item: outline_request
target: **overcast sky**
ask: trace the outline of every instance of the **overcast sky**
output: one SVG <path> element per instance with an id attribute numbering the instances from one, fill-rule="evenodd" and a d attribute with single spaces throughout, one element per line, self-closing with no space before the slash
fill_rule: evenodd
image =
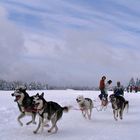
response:
<path id="1" fill-rule="evenodd" d="M 70 85 L 93 86 L 97 86 L 101 77 L 104 75 L 109 79 L 113 79 L 113 84 L 116 84 L 116 81 L 120 81 L 124 84 L 127 84 L 131 77 L 140 78 L 140 1 L 138 0 L 0 0 L 0 79 L 30 81 L 44 81 L 51 85 Z"/>

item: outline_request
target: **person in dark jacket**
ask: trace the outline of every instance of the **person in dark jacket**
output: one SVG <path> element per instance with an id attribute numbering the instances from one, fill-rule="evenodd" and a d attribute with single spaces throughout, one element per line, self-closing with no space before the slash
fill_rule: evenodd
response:
<path id="1" fill-rule="evenodd" d="M 114 91 L 114 95 L 117 96 L 124 96 L 124 88 L 121 84 L 119 80 L 117 83 L 117 86 L 115 86 Z"/>

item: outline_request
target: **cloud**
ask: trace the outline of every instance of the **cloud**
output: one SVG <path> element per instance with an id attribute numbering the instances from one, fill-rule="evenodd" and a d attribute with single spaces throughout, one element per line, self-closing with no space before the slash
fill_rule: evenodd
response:
<path id="1" fill-rule="evenodd" d="M 1 66 L 0 70 L 1 76 L 2 78 L 6 77 L 10 77 L 9 72 L 11 71 L 14 64 L 19 61 L 21 55 L 24 50 L 24 41 L 22 37 L 22 33 L 20 31 L 12 22 L 8 20 L 7 15 L 7 13 L 4 8 L 0 7 L 0 25 L 0 53 L 1 51 L 0 60 L 0 66 Z"/>
<path id="2" fill-rule="evenodd" d="M 42 77 L 40 79 L 46 78 L 50 84 L 63 85 L 90 85 L 90 86 L 94 85 L 98 85 L 98 81 L 102 75 L 106 75 L 114 81 L 121 80 L 124 84 L 129 80 L 131 76 L 137 76 L 139 73 L 139 67 L 135 67 L 140 62 L 135 61 L 140 59 L 139 53 L 136 49 L 124 47 L 114 47 L 103 39 L 103 38 L 106 33 L 102 29 L 96 33 L 88 32 L 83 31 L 83 32 L 68 30 L 66 31 L 66 35 L 64 40 L 53 40 L 42 36 L 36 35 L 27 36 L 28 40 L 26 46 L 27 51 L 28 49 L 28 57 L 30 58 L 30 62 L 40 68 L 40 73 L 42 73 Z M 123 34 L 122 34 L 118 40 L 121 41 L 121 36 L 123 42 Z M 130 39 L 125 36 L 126 42 Z M 39 70 L 36 67 L 35 70 Z M 122 75 L 123 72 L 123 77 Z"/>
<path id="3" fill-rule="evenodd" d="M 0 58 L 1 67 L 0 72 L 2 78 L 13 79 L 28 81 L 46 81 L 50 84 L 55 85 L 98 85 L 99 80 L 102 75 L 106 75 L 106 77 L 115 81 L 121 80 L 125 85 L 132 76 L 137 77 L 140 75 L 139 68 L 140 63 L 139 62 L 140 57 L 139 54 L 140 50 L 137 44 L 140 44 L 139 37 L 140 30 L 139 26 L 139 6 L 135 3 L 133 8 L 130 1 L 127 2 L 118 0 L 117 2 L 110 0 L 106 2 L 98 3 L 95 1 L 71 1 L 71 2 L 63 0 L 43 1 L 42 2 L 38 1 L 36 3 L 32 0 L 19 1 L 15 0 L 10 1 L 8 0 L 2 0 L 1 4 L 6 9 L 0 8 L 0 30 L 3 32 L 0 32 L 0 51 L 3 52 Z"/>

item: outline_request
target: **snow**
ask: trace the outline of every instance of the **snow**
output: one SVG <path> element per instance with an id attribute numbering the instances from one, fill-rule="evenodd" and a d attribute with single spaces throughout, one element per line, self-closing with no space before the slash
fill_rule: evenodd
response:
<path id="1" fill-rule="evenodd" d="M 134 139 L 135 140 L 139 140 L 140 138 L 139 128 L 140 124 L 140 111 L 139 107 L 140 99 L 140 93 L 125 93 L 125 98 L 129 101 L 130 105 L 128 113 L 125 110 L 123 120 L 114 121 L 112 110 L 110 103 L 106 110 L 98 111 L 94 108 L 92 114 L 92 120 L 87 120 L 82 117 L 80 110 L 76 110 L 72 109 L 67 113 L 64 113 L 62 119 L 58 121 L 58 125 L 59 131 L 55 134 L 49 134 L 47 131 L 47 126 L 42 133 L 34 134 L 32 131 L 36 129 L 37 125 L 32 124 L 26 127 L 26 122 L 32 118 L 30 116 L 26 116 L 21 120 L 24 124 L 23 128 L 18 124 L 17 119 L 18 114 L 19 116 L 19 111 L 17 105 L 14 101 L 14 99 L 11 95 L 12 91 L 0 91 L 0 140 L 47 140 L 45 139 L 52 140 L 130 140 Z M 78 106 L 75 99 L 79 95 L 84 95 L 84 97 L 88 97 L 94 100 L 94 105 L 97 106 L 100 104 L 98 97 L 100 91 L 87 91 L 65 90 L 49 90 L 47 91 L 26 91 L 31 95 L 44 92 L 45 94 L 45 99 L 49 102 L 51 100 L 57 102 L 62 106 L 71 105 L 75 108 L 78 109 Z M 110 90 L 109 94 L 113 93 Z M 35 120 L 38 121 L 38 116 Z"/>

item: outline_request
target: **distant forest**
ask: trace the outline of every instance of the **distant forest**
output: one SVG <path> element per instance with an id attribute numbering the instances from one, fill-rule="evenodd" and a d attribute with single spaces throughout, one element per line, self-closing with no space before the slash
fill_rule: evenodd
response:
<path id="1" fill-rule="evenodd" d="M 82 86 L 58 86 L 48 85 L 48 83 L 34 82 L 28 82 L 16 81 L 12 81 L 0 80 L 0 90 L 14 90 L 18 87 L 20 86 L 24 86 L 28 89 L 26 90 L 47 90 L 47 89 L 51 90 L 58 89 L 56 90 L 67 89 L 82 90 L 91 90 L 95 89 L 94 90 L 99 89 L 97 88 L 85 86 L 80 87 Z"/>
<path id="2" fill-rule="evenodd" d="M 0 90 L 14 90 L 18 87 L 20 86 L 24 86 L 29 90 L 43 90 L 48 89 L 48 85 L 46 83 L 36 82 L 28 82 L 30 83 L 19 81 L 12 81 L 0 80 Z"/>

